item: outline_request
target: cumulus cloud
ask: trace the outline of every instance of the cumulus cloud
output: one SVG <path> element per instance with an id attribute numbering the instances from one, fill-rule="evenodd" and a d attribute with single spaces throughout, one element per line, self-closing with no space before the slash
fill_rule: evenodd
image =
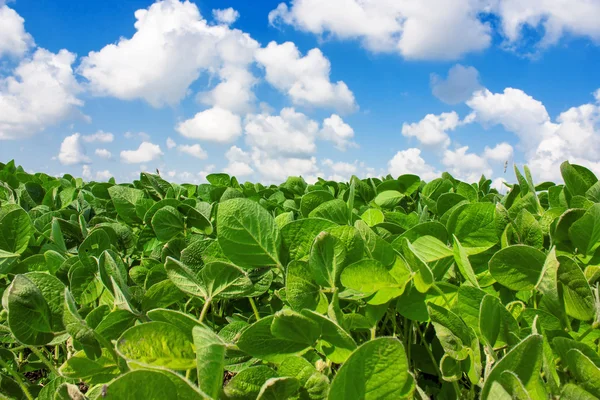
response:
<path id="1" fill-rule="evenodd" d="M 299 30 L 322 36 L 331 36 L 341 39 L 358 39 L 364 47 L 373 52 L 396 52 L 409 59 L 456 59 L 468 53 L 477 52 L 491 46 L 493 33 L 490 16 L 498 21 L 499 34 L 505 38 L 505 47 L 531 46 L 531 40 L 526 44 L 522 43 L 525 29 L 539 31 L 539 42 L 533 43 L 534 47 L 541 48 L 555 44 L 566 34 L 587 37 L 596 42 L 600 42 L 600 27 L 596 18 L 600 13 L 600 3 L 587 0 L 532 0 L 525 2 L 518 0 L 430 0 L 426 1 L 350 0 L 293 0 L 290 5 L 281 2 L 269 15 L 269 22 L 274 25 L 287 24 Z"/>
<path id="2" fill-rule="evenodd" d="M 446 167 L 447 171 L 458 179 L 463 180 L 469 183 L 478 181 L 482 175 L 491 176 L 493 172 L 488 163 L 485 157 L 483 157 L 474 153 L 468 153 L 469 146 L 464 146 L 453 150 L 445 150 L 442 160 L 442 164 Z"/>
<path id="3" fill-rule="evenodd" d="M 434 179 L 440 176 L 440 173 L 436 171 L 434 167 L 428 164 L 421 156 L 421 150 L 417 148 L 409 148 L 409 149 L 398 151 L 388 163 L 388 172 L 395 177 L 405 174 L 412 174 L 417 175 L 426 181 Z"/>
<path id="4" fill-rule="evenodd" d="M 125 133 L 124 136 L 127 139 L 138 139 L 144 141 L 149 141 L 151 136 L 144 132 L 142 132 L 134 133 L 129 131 Z"/>
<path id="5" fill-rule="evenodd" d="M 250 154 L 246 152 L 237 146 L 233 146 L 226 152 L 225 156 L 228 161 L 228 164 L 224 171 L 229 174 L 238 177 L 251 175 L 255 171 L 250 165 L 252 161 Z"/>
<path id="6" fill-rule="evenodd" d="M 319 133 L 321 138 L 333 142 L 338 150 L 344 151 L 347 147 L 354 146 L 358 146 L 351 140 L 354 135 L 354 131 L 351 126 L 344 122 L 340 116 L 336 114 L 332 114 L 330 117 L 324 119 L 322 128 Z"/>
<path id="7" fill-rule="evenodd" d="M 258 149 L 254 149 L 251 155 L 254 168 L 261 176 L 261 180 L 267 184 L 274 183 L 280 183 L 284 181 L 290 176 L 302 176 L 308 183 L 312 183 L 317 180 L 317 176 L 322 175 L 318 167 L 316 157 L 302 158 L 291 156 L 290 157 L 272 156 Z"/>
<path id="8" fill-rule="evenodd" d="M 30 48 L 35 44 L 30 34 L 25 31 L 24 24 L 24 20 L 17 12 L 5 5 L 0 0 L 0 57 L 6 55 L 20 57 Z"/>
<path id="9" fill-rule="evenodd" d="M 181 145 L 177 146 L 178 151 L 192 156 L 199 159 L 204 159 L 208 157 L 208 156 L 205 150 L 201 148 L 202 147 L 198 144 L 193 144 L 195 145 Z"/>
<path id="10" fill-rule="evenodd" d="M 107 181 L 112 177 L 112 173 L 108 170 L 104 170 L 100 171 L 97 171 L 95 175 L 97 181 Z"/>
<path id="11" fill-rule="evenodd" d="M 91 171 L 91 167 L 88 165 L 83 165 L 82 171 L 82 175 L 81 175 L 84 180 L 89 181 L 91 180 L 93 176 Z"/>
<path id="12" fill-rule="evenodd" d="M 112 158 L 112 154 L 109 150 L 101 148 L 99 148 L 95 150 L 95 155 L 101 158 L 107 159 L 111 159 Z"/>
<path id="13" fill-rule="evenodd" d="M 75 134 L 65 137 L 60 146 L 60 150 L 58 155 L 58 159 L 61 164 L 66 165 L 84 164 L 92 162 L 91 160 L 86 154 L 85 148 L 82 143 L 81 136 L 79 133 L 75 133 Z"/>
<path id="14" fill-rule="evenodd" d="M 229 143 L 234 141 L 241 135 L 242 131 L 241 118 L 237 115 L 228 110 L 219 107 L 215 107 L 198 113 L 192 118 L 182 122 L 176 126 L 176 130 L 182 135 L 191 139 L 210 141 L 221 143 Z"/>
<path id="15" fill-rule="evenodd" d="M 281 44 L 271 42 L 265 47 L 256 51 L 256 60 L 265 68 L 267 81 L 272 85 L 289 96 L 294 104 L 328 108 L 333 108 L 341 112 L 349 112 L 355 110 L 357 107 L 353 93 L 343 81 L 332 83 L 330 79 L 331 66 L 329 61 L 317 47 L 311 50 L 303 57 L 294 43 L 288 42 Z"/>
<path id="16" fill-rule="evenodd" d="M 328 180 L 339 181 L 349 181 L 352 175 L 356 174 L 358 170 L 357 162 L 353 163 L 343 162 L 334 162 L 330 159 L 326 159 L 321 163 L 325 166 L 328 167 L 331 173 L 327 178 Z"/>
<path id="17" fill-rule="evenodd" d="M 212 10 L 213 18 L 220 24 L 226 25 L 230 25 L 234 23 L 238 19 L 240 15 L 238 11 L 230 7 L 225 9 L 216 9 Z"/>
<path id="18" fill-rule="evenodd" d="M 402 135 L 406 137 L 414 137 L 424 146 L 435 148 L 443 148 L 448 146 L 451 142 L 447 132 L 455 130 L 461 123 L 460 119 L 457 113 L 453 111 L 448 113 L 443 113 L 439 115 L 429 114 L 424 117 L 421 121 L 409 124 L 405 122 L 402 127 Z"/>
<path id="19" fill-rule="evenodd" d="M 189 1 L 166 0 L 156 2 L 146 9 L 140 9 L 135 12 L 135 32 L 131 38 L 122 38 L 115 44 L 110 44 L 98 51 L 89 53 L 82 61 L 78 70 L 88 81 L 92 93 L 102 96 L 110 96 L 125 100 L 142 99 L 155 107 L 176 104 L 187 95 L 189 86 L 205 71 L 212 72 L 228 66 L 244 67 L 252 61 L 254 52 L 259 44 L 248 35 L 238 30 L 233 30 L 225 25 L 210 25 L 201 15 L 196 5 Z"/>
<path id="20" fill-rule="evenodd" d="M 160 146 L 152 143 L 144 141 L 140 145 L 137 150 L 125 150 L 120 152 L 120 157 L 122 162 L 129 164 L 138 163 L 143 163 L 152 161 L 163 155 Z"/>
<path id="21" fill-rule="evenodd" d="M 87 135 L 82 136 L 83 141 L 87 143 L 97 142 L 104 143 L 109 143 L 113 141 L 115 136 L 111 133 L 106 133 L 101 130 L 93 134 Z"/>
<path id="22" fill-rule="evenodd" d="M 177 145 L 175 141 L 171 138 L 169 136 L 166 140 L 166 145 L 168 149 L 171 149 L 176 147 Z"/>
<path id="23" fill-rule="evenodd" d="M 430 81 L 432 91 L 435 97 L 448 104 L 456 104 L 461 103 L 471 98 L 474 92 L 482 88 L 479 79 L 479 72 L 473 67 L 456 64 L 449 71 L 446 79 L 436 74 L 432 74 Z"/>
<path id="24" fill-rule="evenodd" d="M 71 53 L 66 50 L 61 50 L 56 54 L 44 49 L 38 48 L 31 57 L 23 59 L 10 76 L 0 79 L 0 140 L 25 138 L 33 135 L 49 126 L 54 125 L 70 117 L 78 114 L 78 107 L 84 104 L 77 96 L 82 91 L 74 76 L 71 66 L 75 60 L 75 54 Z"/>
<path id="25" fill-rule="evenodd" d="M 507 162 L 512 159 L 514 151 L 513 147 L 509 144 L 505 142 L 498 144 L 492 148 L 486 146 L 484 150 L 484 156 L 489 160 L 497 162 Z"/>

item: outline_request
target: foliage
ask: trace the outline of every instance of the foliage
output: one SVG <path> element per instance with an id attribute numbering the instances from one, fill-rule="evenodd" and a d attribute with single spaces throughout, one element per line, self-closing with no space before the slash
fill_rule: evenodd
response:
<path id="1" fill-rule="evenodd" d="M 30 174 L 11 162 L 0 165 L 0 290 L 3 294 L 0 321 L 0 397 L 22 399 L 426 399 L 493 399 L 600 398 L 600 298 L 600 183 L 590 170 L 565 162 L 561 169 L 565 184 L 533 183 L 529 169 L 515 170 L 518 184 L 507 185 L 507 195 L 499 194 L 485 177 L 473 185 L 446 175 L 427 183 L 412 175 L 336 182 L 321 180 L 312 185 L 294 176 L 279 186 L 243 183 L 225 174 L 208 175 L 206 185 L 171 184 L 157 175 L 144 173 L 131 184 L 85 182 L 67 175 L 57 179 L 42 173 Z"/>

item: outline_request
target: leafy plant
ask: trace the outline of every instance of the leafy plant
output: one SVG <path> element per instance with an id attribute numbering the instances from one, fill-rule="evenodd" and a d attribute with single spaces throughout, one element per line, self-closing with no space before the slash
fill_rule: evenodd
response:
<path id="1" fill-rule="evenodd" d="M 145 172 L 131 184 L 84 182 L 67 174 L 58 179 L 42 173 L 29 174 L 12 162 L 0 165 L 0 289 L 3 295 L 0 316 L 0 397 L 22 399 L 427 399 L 495 399 L 600 398 L 600 200 L 598 179 L 586 168 L 566 162 L 560 167 L 565 184 L 543 183 L 536 186 L 527 167 L 515 170 L 517 182 L 502 196 L 485 177 L 471 185 L 446 174 L 428 183 L 413 175 L 333 182 L 321 179 L 311 186 L 297 176 L 280 185 L 243 184 L 226 174 L 209 174 L 206 185 L 179 185 Z"/>

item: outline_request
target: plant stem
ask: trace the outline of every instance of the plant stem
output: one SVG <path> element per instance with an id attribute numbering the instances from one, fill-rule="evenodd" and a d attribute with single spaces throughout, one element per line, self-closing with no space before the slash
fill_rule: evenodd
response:
<path id="1" fill-rule="evenodd" d="M 376 326 L 370 329 L 371 336 L 371 340 L 374 340 L 376 337 Z"/>
<path id="2" fill-rule="evenodd" d="M 8 372 L 15 380 L 20 387 L 24 394 L 28 400 L 34 400 L 34 398 L 29 391 L 26 385 L 21 378 L 19 374 L 14 371 L 5 361 L 0 358 L 0 366 L 1 366 L 7 370 Z"/>
<path id="3" fill-rule="evenodd" d="M 420 329 L 419 324 L 415 324 L 416 329 L 422 341 L 422 342 L 426 344 L 424 346 L 430 358 L 436 369 L 436 373 L 440 379 L 441 381 L 442 377 L 441 372 L 440 372 L 438 364 L 429 346 L 425 343 L 424 338 L 423 334 Z M 459 392 L 457 392 L 458 396 Z"/>
<path id="4" fill-rule="evenodd" d="M 60 374 L 54 365 L 46 358 L 42 352 L 35 347 L 31 346 L 28 348 L 48 367 L 50 371 L 56 375 L 57 377 L 61 376 Z"/>
<path id="5" fill-rule="evenodd" d="M 199 322 L 202 323 L 206 316 L 207 312 L 212 300 L 211 298 L 207 298 L 203 307 L 199 318 Z"/>
<path id="6" fill-rule="evenodd" d="M 594 326 L 592 325 L 583 333 L 577 338 L 577 341 L 581 341 L 582 340 L 590 333 L 594 330 Z"/>
<path id="7" fill-rule="evenodd" d="M 248 298 L 254 313 L 255 317 L 257 321 L 261 319 L 260 318 L 259 312 L 257 308 L 256 304 L 253 298 L 251 297 Z"/>

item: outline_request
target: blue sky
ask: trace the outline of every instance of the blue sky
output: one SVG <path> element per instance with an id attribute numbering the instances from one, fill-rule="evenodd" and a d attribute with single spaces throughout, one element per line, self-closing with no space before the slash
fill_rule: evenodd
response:
<path id="1" fill-rule="evenodd" d="M 512 180 L 512 173 L 504 174 L 504 162 L 530 165 L 537 180 L 560 180 L 558 167 L 565 158 L 600 172 L 600 27 L 595 16 L 600 15 L 600 0 L 531 0 L 525 10 L 517 0 L 457 0 L 397 1 L 319 0 L 267 1 L 124 1 L 17 0 L 4 4 L 0 1 L 0 59 L 0 162 L 14 159 L 28 170 L 57 174 L 68 173 L 88 179 L 130 181 L 142 170 L 156 170 L 176 181 L 201 182 L 208 172 L 226 171 L 246 180 L 278 183 L 289 175 L 346 179 L 353 174 L 360 176 L 415 173 L 429 180 L 445 170 L 466 181 L 476 180 L 483 172 L 500 184 L 502 179 Z"/>

